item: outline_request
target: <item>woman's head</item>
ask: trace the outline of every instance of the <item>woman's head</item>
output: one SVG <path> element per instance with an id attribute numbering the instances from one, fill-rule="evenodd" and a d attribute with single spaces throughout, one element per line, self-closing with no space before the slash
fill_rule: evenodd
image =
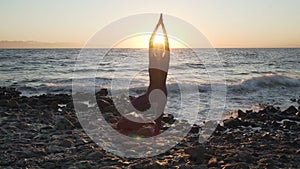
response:
<path id="1" fill-rule="evenodd" d="M 159 57 L 161 57 L 163 55 L 164 51 L 164 45 L 161 43 L 155 43 L 154 46 L 154 54 Z"/>

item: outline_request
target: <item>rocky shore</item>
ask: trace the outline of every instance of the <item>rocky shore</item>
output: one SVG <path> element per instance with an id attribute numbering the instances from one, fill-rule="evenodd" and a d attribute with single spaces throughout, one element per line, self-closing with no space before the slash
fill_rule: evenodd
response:
<path id="1" fill-rule="evenodd" d="M 133 159 L 121 158 L 105 151 L 98 146 L 88 136 L 82 128 L 75 114 L 71 95 L 61 94 L 54 95 L 50 94 L 30 97 L 20 96 L 20 92 L 12 88 L 1 87 L 0 92 L 0 168 L 98 168 L 130 168 L 134 169 L 161 168 L 180 168 L 185 169 L 192 168 L 223 168 L 227 169 L 252 168 L 300 168 L 300 117 L 299 108 L 292 106 L 285 110 L 271 106 L 267 106 L 263 109 L 257 112 L 250 110 L 245 112 L 238 110 L 235 117 L 224 120 L 222 124 L 218 126 L 210 138 L 203 144 L 198 143 L 198 126 L 194 126 L 187 136 L 177 145 L 168 151 L 155 157 L 140 159 Z M 98 104 L 106 120 L 113 126 L 117 126 L 120 121 L 120 117 L 114 108 L 112 101 L 107 95 L 107 90 L 102 90 L 96 94 Z M 163 130 L 176 121 L 172 115 L 164 115 L 163 120 Z"/>

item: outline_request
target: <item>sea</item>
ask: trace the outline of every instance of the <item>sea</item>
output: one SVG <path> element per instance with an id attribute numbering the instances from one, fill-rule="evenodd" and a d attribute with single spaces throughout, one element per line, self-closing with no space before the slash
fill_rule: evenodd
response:
<path id="1" fill-rule="evenodd" d="M 237 110 L 258 109 L 263 106 L 270 104 L 284 109 L 292 105 L 299 107 L 299 104 L 292 99 L 298 99 L 300 95 L 300 48 L 261 48 L 231 49 L 227 48 L 217 49 L 171 49 L 171 58 L 167 82 L 168 96 L 168 111 L 173 112 L 177 117 L 190 118 L 184 112 L 176 113 L 184 105 L 188 105 L 199 113 L 207 112 L 213 106 L 224 107 L 224 113 Z M 25 96 L 62 93 L 71 94 L 73 89 L 85 91 L 85 82 L 93 84 L 96 91 L 106 87 L 111 94 L 115 91 L 124 91 L 133 96 L 137 96 L 145 92 L 149 83 L 148 74 L 148 49 L 116 48 L 114 49 L 5 49 L 0 49 L 0 86 L 13 87 L 18 89 Z M 214 102 L 214 95 L 221 95 L 221 102 Z M 222 92 L 213 92 L 222 87 Z M 197 102 L 190 103 L 196 98 Z"/>

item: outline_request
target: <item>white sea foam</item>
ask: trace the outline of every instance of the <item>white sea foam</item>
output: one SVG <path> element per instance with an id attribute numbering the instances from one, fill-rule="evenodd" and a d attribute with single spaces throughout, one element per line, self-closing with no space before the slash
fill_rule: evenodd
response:
<path id="1" fill-rule="evenodd" d="M 250 78 L 251 79 L 242 80 L 240 83 L 231 85 L 231 88 L 234 90 L 247 90 L 245 91 L 258 90 L 267 88 L 280 87 L 287 87 L 285 88 L 292 87 L 299 87 L 300 85 L 300 77 L 290 77 L 281 75 L 271 74 L 270 75 L 266 75 L 254 77 Z"/>

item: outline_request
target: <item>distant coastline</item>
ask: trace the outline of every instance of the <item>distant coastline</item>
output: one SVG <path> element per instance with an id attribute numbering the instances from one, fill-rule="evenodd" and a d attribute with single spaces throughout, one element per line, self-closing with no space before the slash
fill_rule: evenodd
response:
<path id="1" fill-rule="evenodd" d="M 48 48 L 69 48 L 81 48 L 82 46 L 82 45 L 74 43 L 68 42 L 50 42 L 32 41 L 13 41 L 4 40 L 0 41 L 0 49 L 27 49 L 35 48 L 39 49 Z"/>

